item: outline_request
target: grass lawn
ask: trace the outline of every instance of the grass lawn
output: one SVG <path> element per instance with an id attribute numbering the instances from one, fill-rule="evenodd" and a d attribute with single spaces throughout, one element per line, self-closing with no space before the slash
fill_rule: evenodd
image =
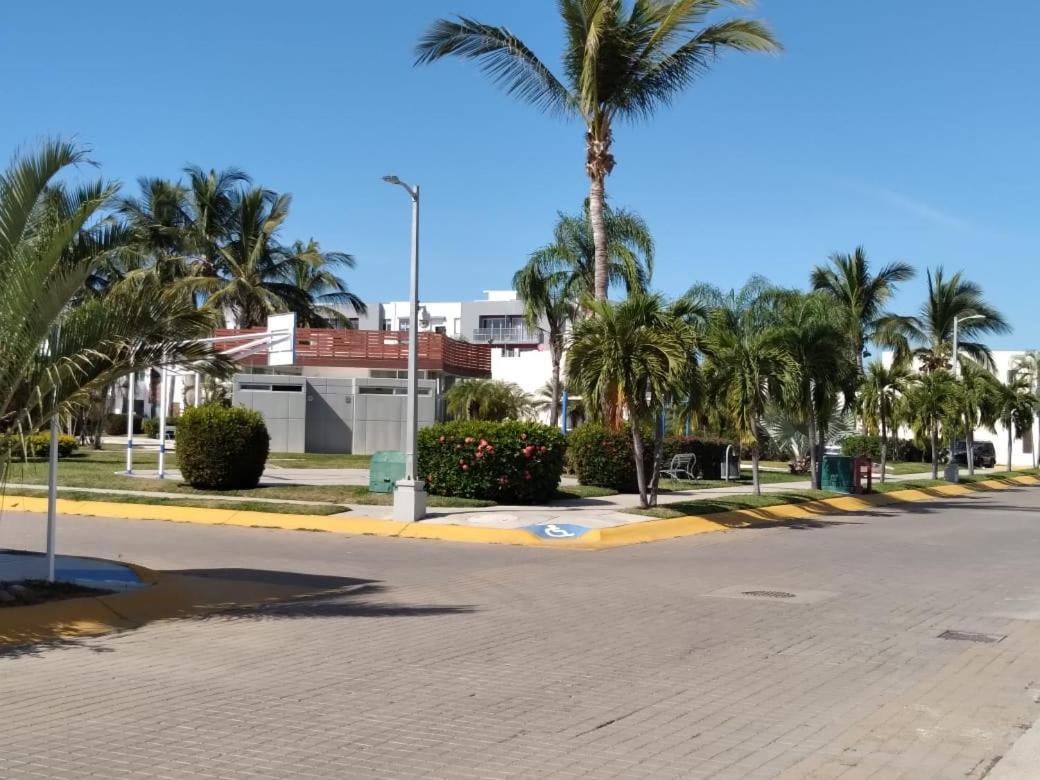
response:
<path id="1" fill-rule="evenodd" d="M 556 496 L 558 500 L 569 500 L 583 498 L 592 498 L 616 495 L 617 491 L 610 488 L 584 485 L 566 485 L 559 488 Z"/>
<path id="2" fill-rule="evenodd" d="M 59 462 L 59 485 L 68 488 L 82 487 L 177 493 L 208 499 L 230 496 L 314 501 L 337 506 L 344 504 L 392 505 L 392 494 L 370 493 L 366 485 L 277 485 L 244 490 L 214 491 L 197 490 L 186 484 L 171 479 L 163 480 L 132 477 L 119 473 L 125 466 L 125 451 L 112 449 L 96 450 L 82 449 Z M 5 483 L 46 484 L 48 466 L 46 461 L 34 460 L 28 462 L 18 461 L 10 463 L 5 479 Z M 429 496 L 428 504 L 433 507 L 488 506 L 494 502 Z M 135 468 L 144 470 L 157 468 L 158 453 L 137 451 L 134 457 Z M 138 501 L 146 503 L 181 503 L 170 499 L 139 497 Z M 167 454 L 167 467 L 177 468 L 176 452 Z M 97 496 L 91 500 L 124 500 L 130 497 Z M 61 491 L 62 497 L 68 497 L 68 491 Z M 295 508 L 296 513 L 309 510 Z M 268 508 L 257 511 L 277 511 Z"/>
<path id="3" fill-rule="evenodd" d="M 926 478 L 888 482 L 881 484 L 875 481 L 873 485 L 874 492 L 885 493 L 906 489 L 925 489 L 951 484 L 942 479 L 935 479 Z M 969 475 L 963 469 L 960 474 L 960 482 L 967 484 L 984 481 L 991 479 L 1003 479 L 1019 476 L 1037 476 L 1037 471 L 1030 469 L 1020 470 L 993 472 L 981 474 Z"/>
<path id="4" fill-rule="evenodd" d="M 369 469 L 371 455 L 309 453 L 271 453 L 267 461 L 268 465 L 286 468 L 348 468 Z"/>
<path id="5" fill-rule="evenodd" d="M 743 470 L 739 480 L 698 480 L 694 481 L 662 479 L 660 483 L 661 488 L 670 491 L 681 491 L 707 489 L 740 486 L 750 486 L 752 482 L 751 470 Z M 809 475 L 795 475 L 785 472 L 769 472 L 760 470 L 760 480 L 762 484 L 771 484 L 789 482 L 809 482 Z"/>
<path id="6" fill-rule="evenodd" d="M 742 509 L 757 508 L 787 504 L 802 503 L 810 500 L 834 497 L 841 494 L 825 491 L 805 489 L 764 494 L 760 496 L 750 495 L 740 495 L 722 496 L 671 503 L 647 509 L 634 508 L 625 510 L 630 513 L 648 517 L 668 519 L 692 515 L 706 515 Z"/>

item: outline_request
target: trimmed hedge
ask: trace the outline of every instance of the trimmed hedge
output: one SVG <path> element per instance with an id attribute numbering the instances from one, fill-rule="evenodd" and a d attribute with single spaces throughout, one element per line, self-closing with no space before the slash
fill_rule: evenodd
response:
<path id="1" fill-rule="evenodd" d="M 216 405 L 189 408 L 179 419 L 177 434 L 177 458 L 179 467 L 186 482 L 195 488 L 221 490 L 254 488 L 258 485 L 269 453 L 270 439 L 262 416 L 257 412 L 238 407 L 229 408 Z"/>
<path id="2" fill-rule="evenodd" d="M 144 436 L 151 438 L 157 438 L 159 434 L 159 418 L 156 416 L 149 418 L 144 418 L 142 425 L 142 431 Z M 167 428 L 179 426 L 181 417 L 175 416 L 168 416 L 166 420 Z M 125 421 L 123 431 L 125 434 Z M 177 434 L 179 437 L 179 429 Z"/>
<path id="3" fill-rule="evenodd" d="M 0 455 L 5 456 L 9 454 L 11 458 L 18 459 L 26 456 L 30 458 L 48 458 L 50 450 L 50 432 L 42 432 L 26 437 L 15 435 L 8 435 L 0 436 Z M 78 447 L 78 441 L 72 436 L 60 434 L 58 438 L 58 458 L 68 458 Z"/>
<path id="4" fill-rule="evenodd" d="M 119 435 L 125 435 L 127 430 L 127 415 L 119 413 L 108 413 L 105 419 L 104 428 L 106 435 L 114 436 Z M 135 414 L 133 420 L 133 430 L 134 434 L 139 434 L 143 433 L 142 418 L 140 415 Z M 156 435 L 157 433 L 157 422 L 156 424 Z"/>
<path id="5" fill-rule="evenodd" d="M 528 504 L 550 500 L 555 494 L 562 474 L 566 442 L 561 432 L 554 427 L 526 421 L 454 421 L 430 426 L 420 431 L 417 442 L 418 474 L 425 480 L 428 492 L 435 495 L 492 500 L 504 503 Z"/>
<path id="6" fill-rule="evenodd" d="M 597 423 L 586 423 L 568 435 L 568 450 L 570 464 L 581 484 L 611 488 L 623 492 L 637 492 L 637 482 L 631 430 L 627 425 L 618 431 L 612 431 Z M 662 449 L 662 464 L 665 468 L 675 454 L 693 453 L 696 457 L 695 472 L 703 479 L 720 479 L 726 449 L 730 442 L 716 438 L 665 436 Z M 653 435 L 648 430 L 644 435 L 645 448 L 644 458 L 648 478 L 653 464 Z"/>
<path id="7" fill-rule="evenodd" d="M 881 437 L 877 435 L 854 434 L 842 440 L 841 447 L 843 455 L 855 457 L 869 457 L 875 461 L 880 460 Z M 931 459 L 924 449 L 916 445 L 912 440 L 889 437 L 886 454 L 888 462 L 925 462 Z"/>

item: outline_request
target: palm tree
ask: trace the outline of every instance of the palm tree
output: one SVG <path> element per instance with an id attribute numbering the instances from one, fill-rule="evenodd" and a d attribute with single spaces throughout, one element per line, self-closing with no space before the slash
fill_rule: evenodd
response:
<path id="1" fill-rule="evenodd" d="M 458 419 L 497 421 L 509 419 L 520 419 L 527 416 L 533 408 L 533 402 L 530 396 L 514 383 L 485 379 L 468 379 L 455 382 L 444 395 L 449 414 Z"/>
<path id="2" fill-rule="evenodd" d="M 117 186 L 98 179 L 74 189 L 57 178 L 69 169 L 86 161 L 84 150 L 56 139 L 43 144 L 35 153 L 16 159 L 0 177 L 0 286 L 0 332 L 5 334 L 0 359 L 0 433 L 33 432 L 55 415 L 86 404 L 104 388 L 131 371 L 159 365 L 188 363 L 207 371 L 227 370 L 230 366 L 197 338 L 211 334 L 214 318 L 187 305 L 183 298 L 145 280 L 129 279 L 112 286 L 103 296 L 81 296 L 83 285 L 98 264 L 128 241 L 127 232 L 100 213 L 117 193 Z"/>
<path id="3" fill-rule="evenodd" d="M 800 368 L 798 378 L 786 400 L 789 411 L 801 415 L 807 421 L 812 488 L 819 488 L 820 478 L 818 462 L 827 438 L 829 420 L 854 398 L 857 366 L 848 349 L 849 335 L 842 318 L 836 315 L 830 300 L 819 293 L 784 291 L 775 295 L 776 337 Z"/>
<path id="4" fill-rule="evenodd" d="M 286 256 L 291 264 L 289 282 L 305 296 L 309 304 L 297 313 L 298 324 L 302 327 L 322 328 L 335 327 L 350 328 L 351 323 L 347 310 L 365 315 L 367 307 L 360 297 L 352 292 L 344 280 L 336 273 L 336 269 L 352 269 L 357 264 L 353 256 L 342 252 L 323 252 L 316 241 L 312 239 L 307 242 L 295 241 L 290 247 L 277 247 L 274 254 Z"/>
<path id="5" fill-rule="evenodd" d="M 1031 390 L 1034 395 L 1040 396 L 1040 350 L 1029 350 L 1013 360 L 1013 368 L 1016 372 L 1025 376 L 1029 379 Z M 1032 467 L 1037 468 L 1037 443 L 1040 437 L 1034 435 L 1032 439 L 1033 443 L 1032 450 Z"/>
<path id="6" fill-rule="evenodd" d="M 950 423 L 951 419 L 956 417 L 954 406 L 956 395 L 956 384 L 951 374 L 946 369 L 938 368 L 933 370 L 920 373 L 911 380 L 907 389 L 903 396 L 903 415 L 909 422 L 919 442 L 929 442 L 931 450 L 931 476 L 933 480 L 938 478 L 940 432 L 943 425 Z"/>
<path id="7" fill-rule="evenodd" d="M 878 340 L 895 348 L 900 356 L 913 356 L 919 359 L 924 370 L 949 369 L 960 356 L 951 356 L 950 350 L 955 320 L 960 320 L 958 338 L 959 351 L 979 363 L 991 367 L 993 363 L 989 348 L 977 338 L 982 335 L 1007 333 L 1010 327 L 1000 312 L 985 301 L 981 286 L 964 278 L 961 271 L 946 278 L 943 268 L 939 267 L 933 272 L 927 271 L 927 296 L 917 317 L 883 317 L 878 324 Z"/>
<path id="8" fill-rule="evenodd" d="M 217 171 L 211 168 L 208 172 L 197 166 L 189 166 L 184 170 L 188 177 L 188 210 L 185 239 L 186 246 L 193 275 L 207 277 L 216 276 L 221 264 L 221 248 L 240 226 L 240 212 L 242 188 L 251 184 L 251 178 L 241 170 L 234 168 Z M 274 193 L 264 190 L 267 199 L 274 200 Z"/>
<path id="9" fill-rule="evenodd" d="M 541 328 L 543 323 L 547 333 L 552 369 L 550 381 L 551 391 L 550 424 L 556 426 L 559 421 L 561 382 L 561 363 L 564 350 L 565 329 L 574 316 L 574 306 L 567 294 L 565 272 L 548 272 L 533 258 L 514 275 L 513 286 L 523 302 L 525 317 L 530 328 Z"/>
<path id="10" fill-rule="evenodd" d="M 527 264 L 538 266 L 543 275 L 561 273 L 566 294 L 575 302 L 595 298 L 596 278 L 595 248 L 587 203 L 581 216 L 572 216 L 559 212 L 553 235 L 553 242 L 533 252 Z M 607 249 L 607 286 L 622 285 L 628 295 L 647 292 L 653 272 L 654 254 L 654 242 L 648 227 L 644 220 L 635 213 L 622 209 L 615 209 L 605 206 L 603 218 Z"/>
<path id="11" fill-rule="evenodd" d="M 641 506 L 646 507 L 656 503 L 656 483 L 660 468 L 660 426 L 655 425 L 654 459 L 651 474 L 646 474 L 643 426 L 655 424 L 664 405 L 687 385 L 692 371 L 697 338 L 687 319 L 682 302 L 668 306 L 659 295 L 636 294 L 619 303 L 596 301 L 589 303 L 593 316 L 575 324 L 567 357 L 567 377 L 586 401 L 586 410 L 597 411 L 612 407 L 623 408 L 627 413 L 632 435 L 635 466 Z"/>
<path id="12" fill-rule="evenodd" d="M 584 405 L 580 395 L 572 393 L 565 383 L 561 384 L 558 391 L 550 379 L 533 395 L 533 409 L 539 412 L 552 412 L 555 397 L 556 416 L 558 420 L 562 414 L 562 391 L 568 391 L 567 416 L 568 427 L 573 428 L 585 421 Z"/>
<path id="13" fill-rule="evenodd" d="M 774 323 L 768 305 L 769 290 L 761 278 L 753 278 L 742 290 L 729 293 L 720 299 L 707 288 L 696 288 L 691 294 L 714 298 L 719 304 L 710 311 L 702 348 L 707 360 L 705 371 L 708 397 L 724 414 L 729 426 L 752 451 L 752 473 L 755 495 L 761 495 L 759 467 L 761 445 L 765 433 L 763 418 L 772 403 L 790 406 L 790 399 L 797 395 L 801 372 L 796 359 L 792 356 Z"/>
<path id="14" fill-rule="evenodd" d="M 1031 428 L 1035 419 L 1038 400 L 1031 390 L 1029 379 L 1023 375 L 1011 375 L 1006 383 L 1000 383 L 997 399 L 997 417 L 1007 432 L 1007 470 L 1012 471 L 1013 440 L 1020 437 L 1024 431 Z"/>
<path id="15" fill-rule="evenodd" d="M 708 70 L 722 50 L 773 52 L 781 48 L 761 22 L 747 19 L 728 19 L 705 25 L 707 15 L 724 5 L 745 5 L 739 0 L 618 0 L 556 0 L 564 29 L 563 80 L 554 74 L 527 45 L 506 28 L 487 25 L 466 17 L 436 20 L 416 46 L 417 64 L 430 63 L 450 55 L 477 61 L 482 70 L 509 93 L 546 111 L 578 117 L 585 123 L 586 156 L 585 169 L 590 182 L 589 213 L 595 251 L 595 299 L 606 300 L 608 291 L 608 239 L 604 217 L 605 180 L 616 164 L 611 150 L 613 120 L 649 118 L 657 107 L 666 104 Z"/>
<path id="16" fill-rule="evenodd" d="M 873 339 L 879 323 L 882 319 L 885 305 L 893 295 L 898 283 L 912 279 L 916 272 L 907 263 L 897 262 L 885 266 L 876 274 L 870 273 L 870 264 L 863 247 L 859 245 L 852 254 L 834 253 L 829 257 L 830 266 L 816 266 L 811 275 L 812 288 L 827 293 L 838 306 L 849 334 L 850 347 L 859 373 L 863 374 L 863 361 L 868 341 Z"/>
<path id="17" fill-rule="evenodd" d="M 1000 383 L 992 373 L 973 361 L 962 358 L 961 360 L 957 399 L 965 438 L 966 458 L 969 474 L 974 475 L 975 471 L 974 456 L 974 430 L 981 426 L 992 429 L 999 415 L 1000 391 Z"/>
<path id="18" fill-rule="evenodd" d="M 880 433 L 880 480 L 883 484 L 886 480 L 886 473 L 888 434 L 896 421 L 900 400 L 907 390 L 911 377 L 911 373 L 905 362 L 896 361 L 888 367 L 876 360 L 869 364 L 860 384 L 859 393 L 859 411 L 868 428 L 877 428 Z"/>

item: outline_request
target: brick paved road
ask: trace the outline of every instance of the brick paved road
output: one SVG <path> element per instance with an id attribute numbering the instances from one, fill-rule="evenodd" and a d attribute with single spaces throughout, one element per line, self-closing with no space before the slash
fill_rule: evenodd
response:
<path id="1" fill-rule="evenodd" d="M 728 532 L 595 554 L 71 517 L 61 527 L 62 551 L 127 558 L 158 568 L 277 570 L 369 580 L 336 599 L 188 621 L 170 621 L 117 635 L 0 658 L 0 778 L 154 777 L 285 778 L 440 777 L 980 778 L 1040 714 L 1040 491 L 1024 489 L 855 516 L 827 526 Z M 40 517 L 6 514 L 0 521 L 0 546 L 28 546 L 43 535 Z M 1006 634 L 997 645 L 939 639 L 945 629 Z M 751 590 L 792 592 L 790 599 L 741 596 Z"/>

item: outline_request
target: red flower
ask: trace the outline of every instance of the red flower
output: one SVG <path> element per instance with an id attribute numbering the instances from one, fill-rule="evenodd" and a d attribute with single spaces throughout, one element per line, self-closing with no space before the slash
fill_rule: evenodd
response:
<path id="1" fill-rule="evenodd" d="M 531 480 L 532 478 L 532 474 L 531 476 L 530 472 L 525 470 L 523 474 L 525 480 Z"/>
<path id="2" fill-rule="evenodd" d="M 522 450 L 523 454 L 525 458 L 531 458 L 535 450 L 534 446 L 529 445 Z"/>
<path id="3" fill-rule="evenodd" d="M 465 464 L 464 463 L 461 467 L 461 468 L 464 472 L 469 470 L 469 466 Z"/>

